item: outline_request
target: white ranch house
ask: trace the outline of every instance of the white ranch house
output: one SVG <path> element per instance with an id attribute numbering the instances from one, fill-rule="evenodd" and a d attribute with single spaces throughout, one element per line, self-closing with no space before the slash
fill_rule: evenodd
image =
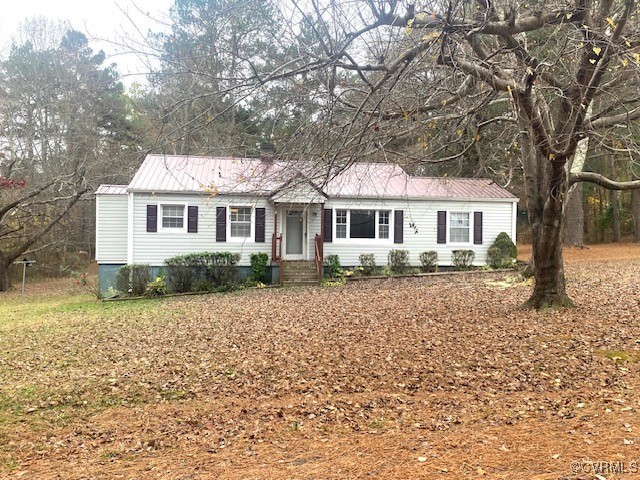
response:
<path id="1" fill-rule="evenodd" d="M 96 250 L 101 292 L 111 287 L 117 270 L 124 264 L 147 264 L 160 268 L 166 259 L 179 255 L 208 251 L 227 251 L 241 254 L 239 267 L 248 271 L 251 253 L 264 252 L 270 256 L 273 280 L 281 282 L 289 267 L 306 263 L 320 275 L 323 258 L 338 254 L 342 266 L 357 267 L 361 253 L 373 253 L 379 266 L 386 266 L 389 251 L 395 248 L 409 251 L 411 265 L 420 266 L 419 253 L 436 250 L 440 266 L 450 265 L 452 250 L 469 249 L 475 251 L 475 265 L 485 264 L 487 250 L 500 232 L 507 232 L 515 243 L 516 233 L 517 197 L 488 179 L 438 178 L 412 177 L 397 165 L 384 163 L 358 163 L 335 175 L 305 175 L 299 168 L 313 170 L 311 165 L 258 159 L 157 155 L 148 155 L 129 185 L 101 185 L 97 191 L 97 243 Z"/>

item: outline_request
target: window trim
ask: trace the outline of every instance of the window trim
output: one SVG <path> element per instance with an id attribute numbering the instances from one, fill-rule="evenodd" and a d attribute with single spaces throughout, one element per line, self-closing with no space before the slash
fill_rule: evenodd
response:
<path id="1" fill-rule="evenodd" d="M 158 220 L 157 230 L 158 232 L 175 233 L 186 233 L 188 226 L 188 208 L 187 204 L 183 202 L 168 201 L 166 202 L 160 202 L 157 204 L 159 208 L 158 217 L 157 222 Z M 181 228 L 175 227 L 164 227 L 163 222 L 164 214 L 163 216 L 165 206 L 183 206 L 183 225 Z"/>
<path id="2" fill-rule="evenodd" d="M 381 240 L 391 240 L 392 235 L 392 224 L 393 226 L 392 220 L 393 210 L 376 210 L 376 230 L 377 238 Z M 385 238 L 380 237 L 380 228 L 383 224 L 387 226 L 387 237 Z M 383 212 L 388 213 L 386 225 L 380 222 L 380 214 Z"/>
<path id="3" fill-rule="evenodd" d="M 240 204 L 228 204 L 227 207 L 227 224 L 226 235 L 228 243 L 255 243 L 255 216 L 256 208 L 254 205 Z M 250 221 L 250 229 L 248 237 L 237 237 L 231 236 L 231 210 L 235 208 L 249 208 L 251 212 Z"/>
<path id="4" fill-rule="evenodd" d="M 453 246 L 474 246 L 473 241 L 474 223 L 473 212 L 469 211 L 459 210 L 453 211 L 447 211 L 446 222 L 446 244 Z M 468 229 L 469 233 L 468 238 L 470 239 L 466 242 L 457 242 L 451 241 L 451 214 L 464 214 L 468 215 L 469 221 L 469 225 Z"/>
<path id="5" fill-rule="evenodd" d="M 368 208 L 361 206 L 359 207 L 332 207 L 333 212 L 332 216 L 333 242 L 338 243 L 360 243 L 393 244 L 392 228 L 394 220 L 394 210 L 390 208 Z M 375 219 L 375 238 L 351 238 L 351 210 L 373 210 Z M 384 211 L 389 213 L 389 234 L 388 238 L 380 238 L 380 211 Z M 342 210 L 346 211 L 347 215 L 346 222 L 346 238 L 338 237 L 337 230 L 338 223 L 337 220 L 338 215 L 337 212 Z"/>
<path id="6" fill-rule="evenodd" d="M 350 214 L 350 210 L 342 208 L 334 208 L 333 223 L 334 238 L 339 241 L 344 241 L 349 239 Z M 345 219 L 345 223 L 338 223 L 338 211 L 342 211 L 346 212 Z M 338 226 L 345 226 L 345 237 L 338 237 Z"/>

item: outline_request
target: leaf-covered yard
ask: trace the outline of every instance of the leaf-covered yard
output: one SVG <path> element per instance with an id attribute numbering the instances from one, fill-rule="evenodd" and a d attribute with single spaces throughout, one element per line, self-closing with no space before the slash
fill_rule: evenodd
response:
<path id="1" fill-rule="evenodd" d="M 640 294 L 640 248 L 634 244 L 569 252 L 567 265 L 570 293 L 579 306 L 569 311 L 540 313 L 517 310 L 532 288 L 495 275 L 427 278 L 349 284 L 345 287 L 253 290 L 238 293 L 137 302 L 95 303 L 82 296 L 38 295 L 22 307 L 15 292 L 0 297 L 0 475 L 19 478 L 110 479 L 114 478 L 215 479 L 447 478 L 555 479 L 630 478 L 611 470 L 633 470 L 640 455 Z"/>

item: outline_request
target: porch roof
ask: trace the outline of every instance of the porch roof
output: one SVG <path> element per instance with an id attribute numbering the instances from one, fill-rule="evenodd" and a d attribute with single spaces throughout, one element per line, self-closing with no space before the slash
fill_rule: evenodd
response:
<path id="1" fill-rule="evenodd" d="M 324 203 L 327 198 L 327 194 L 303 176 L 299 174 L 280 188 L 271 194 L 269 198 L 273 203 L 298 204 L 317 204 Z"/>

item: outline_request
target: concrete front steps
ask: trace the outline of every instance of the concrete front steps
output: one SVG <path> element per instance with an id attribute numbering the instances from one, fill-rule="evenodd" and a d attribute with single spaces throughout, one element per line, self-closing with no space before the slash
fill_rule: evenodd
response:
<path id="1" fill-rule="evenodd" d="M 282 261 L 281 265 L 282 271 L 283 286 L 294 286 L 319 285 L 319 281 L 315 261 L 310 261 L 301 260 L 299 261 Z"/>

